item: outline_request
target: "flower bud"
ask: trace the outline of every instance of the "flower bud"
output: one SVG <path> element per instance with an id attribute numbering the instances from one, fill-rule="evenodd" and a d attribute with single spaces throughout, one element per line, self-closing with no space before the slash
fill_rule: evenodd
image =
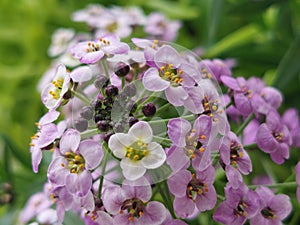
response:
<path id="1" fill-rule="evenodd" d="M 80 113 L 81 117 L 87 120 L 89 120 L 93 118 L 93 111 L 91 107 L 85 106 L 81 109 Z"/>
<path id="2" fill-rule="evenodd" d="M 108 85 L 105 89 L 105 94 L 109 97 L 113 97 L 118 95 L 118 88 L 116 86 L 112 85 Z"/>
<path id="3" fill-rule="evenodd" d="M 115 70 L 115 74 L 120 77 L 124 77 L 125 76 L 129 73 L 130 69 L 129 65 L 127 65 L 127 64 L 123 62 L 119 62 L 116 66 Z"/>
<path id="4" fill-rule="evenodd" d="M 155 105 L 152 104 L 152 103 L 149 103 L 145 104 L 142 108 L 142 110 L 143 114 L 147 117 L 151 117 L 156 113 L 156 109 Z"/>
<path id="5" fill-rule="evenodd" d="M 85 119 L 81 118 L 77 120 L 76 119 L 74 123 L 75 129 L 76 129 L 81 132 L 85 131 L 88 127 L 88 121 Z"/>
<path id="6" fill-rule="evenodd" d="M 98 89 L 101 89 L 106 87 L 107 86 L 109 82 L 108 78 L 104 75 L 98 75 L 95 80 L 94 82 L 94 86 Z"/>
<path id="7" fill-rule="evenodd" d="M 97 125 L 99 130 L 104 132 L 109 130 L 111 126 L 110 125 L 108 121 L 106 120 L 99 120 L 101 121 L 97 122 Z"/>

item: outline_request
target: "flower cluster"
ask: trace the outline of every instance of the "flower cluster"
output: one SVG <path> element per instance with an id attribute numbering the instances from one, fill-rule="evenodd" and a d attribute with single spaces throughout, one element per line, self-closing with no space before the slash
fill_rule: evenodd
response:
<path id="1" fill-rule="evenodd" d="M 35 194 L 28 202 L 20 217 L 22 222 L 29 223 L 36 219 L 34 224 L 62 224 L 66 210 L 74 212 L 88 225 L 106 224 L 145 225 L 185 225 L 201 212 L 210 213 L 213 219 L 219 223 L 242 225 L 248 220 L 253 224 L 279 224 L 290 214 L 292 207 L 289 196 L 277 193 L 263 185 L 253 186 L 248 177 L 254 170 L 252 161 L 257 154 L 268 153 L 275 164 L 282 164 L 289 159 L 290 147 L 300 147 L 299 136 L 300 125 L 297 111 L 289 109 L 281 116 L 278 110 L 283 98 L 279 90 L 268 86 L 260 78 L 252 77 L 247 80 L 242 77 L 234 77 L 229 64 L 219 59 L 201 61 L 192 53 L 186 50 L 179 50 L 167 41 L 174 40 L 181 23 L 168 20 L 160 13 L 153 13 L 147 16 L 138 8 L 125 9 L 117 7 L 108 9 L 98 5 L 90 5 L 85 9 L 74 13 L 72 17 L 75 21 L 85 22 L 91 29 L 91 34 L 76 33 L 69 29 L 60 29 L 54 34 L 52 44 L 49 49 L 49 55 L 55 58 L 53 66 L 44 76 L 39 85 L 42 101 L 48 111 L 37 124 L 39 130 L 32 138 L 30 148 L 34 173 L 38 171 L 44 153 L 51 152 L 52 159 L 47 172 L 48 181 L 43 192 Z M 140 27 L 145 28 L 146 38 L 132 38 L 132 45 L 123 42 L 122 38 L 127 37 Z M 300 170 L 298 165 L 296 169 L 298 185 Z M 222 96 L 220 85 L 224 91 Z"/>

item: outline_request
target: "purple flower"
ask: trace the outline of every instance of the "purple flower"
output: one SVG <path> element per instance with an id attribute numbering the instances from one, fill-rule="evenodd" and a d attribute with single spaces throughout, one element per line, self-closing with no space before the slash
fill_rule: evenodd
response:
<path id="1" fill-rule="evenodd" d="M 186 170 L 182 170 L 178 172 L 169 178 L 168 183 L 169 189 L 171 193 L 175 196 L 174 203 L 174 209 L 176 213 L 179 217 L 185 218 L 192 215 L 196 207 L 200 212 L 212 209 L 216 203 L 216 192 L 213 184 L 215 176 L 215 172 L 213 167 L 209 165 L 205 170 L 200 172 L 196 170 L 196 174 L 192 174 Z"/>
<path id="2" fill-rule="evenodd" d="M 44 87 L 44 88 L 41 94 L 42 101 L 45 106 L 49 109 L 55 109 L 59 107 L 62 101 L 65 94 L 69 89 L 70 81 L 71 81 L 70 76 L 66 69 L 66 68 L 63 64 L 59 64 L 56 69 L 55 76 L 51 83 Z"/>
<path id="3" fill-rule="evenodd" d="M 227 76 L 231 77 L 232 75 L 232 73 L 229 66 L 225 63 L 227 62 L 220 59 L 207 60 L 206 58 L 206 60 L 202 60 L 199 65 L 200 65 L 202 76 L 204 78 L 213 78 L 217 80 L 219 82 L 221 82 L 221 76 Z"/>
<path id="4" fill-rule="evenodd" d="M 292 209 L 292 205 L 291 204 L 290 199 L 287 195 L 281 194 L 275 195 L 271 190 L 263 186 L 256 189 L 256 193 L 259 195 L 260 199 L 258 206 L 259 211 L 258 212 L 250 221 L 251 225 L 263 224 L 270 225 L 281 225 L 282 223 L 281 221 L 289 215 Z"/>
<path id="5" fill-rule="evenodd" d="M 220 148 L 220 158 L 225 165 L 230 165 L 237 169 L 243 174 L 248 174 L 252 171 L 252 167 L 251 160 L 248 154 L 243 148 L 238 138 L 234 133 L 230 131 L 224 138 L 222 144 Z"/>
<path id="6" fill-rule="evenodd" d="M 241 225 L 245 223 L 248 218 L 252 218 L 258 211 L 257 205 L 259 204 L 259 197 L 257 193 L 253 191 L 248 189 L 245 185 L 241 185 L 238 189 L 234 189 L 229 184 L 225 189 L 226 200 L 220 204 L 214 213 L 213 218 L 215 221 L 220 222 L 226 225 Z M 259 224 L 264 224 L 262 223 L 256 223 Z"/>
<path id="7" fill-rule="evenodd" d="M 299 161 L 296 166 L 295 168 L 296 174 L 297 190 L 297 192 L 296 193 L 298 202 L 300 202 L 300 161 Z"/>
<path id="8" fill-rule="evenodd" d="M 121 158 L 120 166 L 121 166 L 124 177 L 129 180 L 135 180 L 141 177 L 145 174 L 147 169 L 155 169 L 159 167 L 164 163 L 166 159 L 166 155 L 164 150 L 161 145 L 155 142 L 152 142 L 153 134 L 152 129 L 148 123 L 140 121 L 134 124 L 129 130 L 127 134 L 123 133 L 116 133 L 111 136 L 109 140 L 108 145 L 111 150 L 116 157 Z"/>
<path id="9" fill-rule="evenodd" d="M 296 147 L 300 147 L 300 124 L 299 119 L 298 112 L 296 109 L 292 108 L 287 110 L 286 110 L 282 117 L 282 123 L 287 126 L 287 127 L 289 130 L 291 136 L 292 142 L 291 146 Z"/>
<path id="10" fill-rule="evenodd" d="M 146 50 L 150 48 L 145 49 L 145 57 L 147 62 L 150 62 L 151 66 L 145 73 L 143 77 L 143 84 L 147 90 L 156 92 L 165 91 L 165 94 L 168 101 L 175 106 L 185 106 L 194 113 L 200 113 L 204 110 L 201 106 L 201 99 L 202 93 L 201 89 L 195 86 L 197 80 L 199 80 L 199 72 L 195 67 L 190 65 L 180 57 L 178 52 L 173 48 L 167 45 L 164 45 L 155 52 L 153 58 L 153 54 L 146 55 Z"/>
<path id="11" fill-rule="evenodd" d="M 126 54 L 129 50 L 129 46 L 126 44 L 122 42 L 120 42 L 120 39 L 115 35 L 111 34 L 107 34 L 95 41 L 91 41 L 81 42 L 77 44 L 70 48 L 70 51 L 73 55 L 73 57 L 79 59 L 81 63 L 87 64 L 91 64 L 95 63 L 105 56 L 104 55 Z"/>
<path id="12" fill-rule="evenodd" d="M 243 143 L 244 145 L 248 145 L 252 144 L 256 142 L 256 135 L 258 128 L 260 124 L 258 120 L 254 119 L 245 127 L 245 128 L 243 132 L 244 136 L 243 139 Z"/>
<path id="13" fill-rule="evenodd" d="M 72 129 L 68 129 L 63 135 L 60 141 L 59 145 L 59 149 L 62 155 L 55 158 L 51 163 L 48 169 L 48 177 L 51 183 L 57 186 L 61 186 L 65 185 L 68 191 L 72 194 L 82 197 L 87 195 L 90 190 L 92 186 L 92 178 L 91 174 L 89 170 L 96 168 L 99 164 L 101 160 L 102 156 L 102 150 L 101 146 L 97 141 L 89 140 L 84 140 L 80 142 L 80 133 L 76 130 Z"/>
<path id="14" fill-rule="evenodd" d="M 60 127 L 52 123 L 53 121 L 57 119 L 60 113 L 54 110 L 51 110 L 42 117 L 37 124 L 38 128 L 38 132 L 34 135 L 31 138 L 30 149 L 32 160 L 32 164 L 33 170 L 36 174 L 38 171 L 38 167 L 41 161 L 42 157 L 42 149 L 45 149 L 49 147 L 53 143 L 55 139 L 60 137 Z"/>
<path id="15" fill-rule="evenodd" d="M 177 146 L 176 151 L 172 153 L 177 155 L 177 157 L 172 157 L 170 153 L 168 159 L 173 159 L 174 163 L 172 160 L 167 160 L 174 172 L 178 169 L 182 169 L 185 164 L 192 158 L 193 167 L 198 170 L 202 171 L 209 166 L 211 162 L 210 157 L 210 150 L 208 144 L 211 137 L 210 135 L 212 127 L 212 122 L 210 117 L 206 115 L 202 115 L 196 119 L 192 128 L 189 122 L 185 120 L 180 118 L 172 119 L 168 122 L 168 134 L 173 145 Z M 183 160 L 181 166 L 178 162 L 178 158 L 181 158 Z"/>
<path id="16" fill-rule="evenodd" d="M 278 164 L 282 164 L 285 160 L 289 158 L 289 147 L 291 144 L 291 139 L 289 131 L 287 127 L 281 123 L 280 116 L 275 110 L 271 110 L 268 114 L 266 118 L 266 123 L 261 124 L 258 129 L 256 137 L 257 145 L 261 149 L 265 152 L 270 154 L 273 161 Z"/>
<path id="17" fill-rule="evenodd" d="M 151 197 L 151 187 L 148 181 L 144 178 L 140 178 L 140 179 L 133 181 L 124 180 L 122 187 L 117 186 L 111 187 L 106 188 L 103 194 L 103 203 L 105 208 L 110 214 L 114 215 L 114 224 L 131 225 L 129 224 L 142 225 L 159 225 L 165 220 L 166 216 L 166 210 L 162 203 L 154 201 L 149 201 Z"/>
<path id="18" fill-rule="evenodd" d="M 148 16 L 147 23 L 144 28 L 145 32 L 153 36 L 157 39 L 159 39 L 165 41 L 172 41 L 176 38 L 178 30 L 181 26 L 181 23 L 178 21 L 169 21 L 163 14 L 159 13 L 155 12 L 157 13 L 152 13 Z"/>

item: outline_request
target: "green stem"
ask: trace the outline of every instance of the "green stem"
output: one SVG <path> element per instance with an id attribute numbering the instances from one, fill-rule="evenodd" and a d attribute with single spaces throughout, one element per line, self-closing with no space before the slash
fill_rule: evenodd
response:
<path id="1" fill-rule="evenodd" d="M 169 146 L 171 146 L 172 142 L 172 141 L 167 138 L 165 138 L 157 136 L 153 136 L 153 141 L 163 144 Z"/>
<path id="2" fill-rule="evenodd" d="M 156 185 L 159 190 L 159 192 L 166 206 L 166 207 L 169 211 L 174 219 L 176 218 L 173 208 L 172 203 L 171 201 L 170 203 L 166 193 L 165 192 L 161 186 L 161 183 L 157 183 Z"/>
<path id="3" fill-rule="evenodd" d="M 233 102 L 231 100 L 225 107 L 225 111 L 227 109 L 232 105 L 233 105 Z"/>
<path id="4" fill-rule="evenodd" d="M 256 143 L 252 143 L 254 144 L 251 144 L 243 146 L 245 150 L 251 150 L 258 149 L 258 147 Z"/>
<path id="5" fill-rule="evenodd" d="M 125 77 L 122 77 L 121 81 L 122 79 L 122 90 L 125 86 L 125 80 L 126 82 Z"/>
<path id="6" fill-rule="evenodd" d="M 149 96 L 148 97 L 142 104 L 139 104 L 138 102 L 138 106 L 136 112 L 139 112 L 143 106 L 144 105 L 149 102 L 151 101 L 156 97 L 157 93 L 158 92 L 154 92 Z"/>
<path id="7" fill-rule="evenodd" d="M 242 133 L 245 128 L 251 121 L 254 117 L 254 115 L 252 112 L 243 123 L 238 129 L 235 133 L 236 133 L 237 137 L 238 136 Z"/>
<path id="8" fill-rule="evenodd" d="M 172 105 L 170 103 L 166 103 L 166 104 L 160 107 L 156 112 L 156 114 L 160 113 L 166 109 L 167 109 Z"/>
<path id="9" fill-rule="evenodd" d="M 88 130 L 81 133 L 81 139 L 84 139 L 95 135 L 99 134 L 99 130 L 96 128 L 94 129 Z"/>
<path id="10" fill-rule="evenodd" d="M 166 123 L 170 120 L 174 118 L 169 118 L 167 119 L 162 119 L 158 120 L 148 121 L 149 124 L 162 123 Z M 191 115 L 181 116 L 180 118 L 188 120 L 192 120 L 196 118 L 195 117 L 193 114 L 189 114 Z M 141 118 L 139 119 L 142 120 L 146 119 L 146 117 L 145 117 Z"/>
<path id="11" fill-rule="evenodd" d="M 103 68 L 105 74 L 107 78 L 111 78 L 110 77 L 108 70 L 107 65 L 104 59 L 102 59 L 101 62 L 101 64 Z"/>
<path id="12" fill-rule="evenodd" d="M 225 199 L 225 197 L 221 195 L 217 195 L 217 198 L 222 201 L 226 200 Z"/>
<path id="13" fill-rule="evenodd" d="M 102 144 L 102 148 L 104 151 L 104 155 L 102 159 L 102 166 L 101 175 L 102 175 L 100 179 L 98 191 L 98 195 L 97 195 L 99 199 L 101 199 L 102 187 L 103 187 L 104 175 L 106 169 L 107 159 L 109 153 L 107 144 L 104 141 Z"/>
<path id="14" fill-rule="evenodd" d="M 86 98 L 86 97 L 81 94 L 77 92 L 72 90 L 72 94 L 79 99 L 83 101 L 86 105 L 90 105 L 90 103 L 89 99 Z"/>
<path id="15" fill-rule="evenodd" d="M 277 184 L 263 185 L 263 186 L 271 188 L 275 188 L 290 187 L 297 187 L 297 182 L 294 181 L 292 182 L 276 183 Z M 259 187 L 262 185 L 250 185 L 247 187 L 252 188 L 253 188 L 253 189 L 257 187 Z"/>

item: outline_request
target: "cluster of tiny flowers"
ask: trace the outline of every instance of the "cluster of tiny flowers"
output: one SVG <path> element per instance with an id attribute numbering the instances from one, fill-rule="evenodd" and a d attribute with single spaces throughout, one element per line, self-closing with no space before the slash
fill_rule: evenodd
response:
<path id="1" fill-rule="evenodd" d="M 260 78 L 252 77 L 246 80 L 242 77 L 233 77 L 230 63 L 219 59 L 201 61 L 191 52 L 177 48 L 166 41 L 173 41 L 180 26 L 179 21 L 171 21 L 158 12 L 146 16 L 139 8 L 105 8 L 99 5 L 90 5 L 85 9 L 75 12 L 72 16 L 74 21 L 85 22 L 91 30 L 91 34 L 77 33 L 70 29 L 60 29 L 54 34 L 48 55 L 55 58 L 52 65 L 39 84 L 42 102 L 49 111 L 37 122 L 37 132 L 32 138 L 30 145 L 33 170 L 37 173 L 44 154 L 51 154 L 52 159 L 47 171 L 48 180 L 42 192 L 35 194 L 29 199 L 19 218 L 23 224 L 62 224 L 67 210 L 76 214 L 88 225 L 184 225 L 201 213 L 210 212 L 215 221 L 225 224 L 243 225 L 248 219 L 251 224 L 280 224 L 293 209 L 288 195 L 277 193 L 262 184 L 255 189 L 242 179 L 253 172 L 251 158 L 248 152 L 253 149 L 269 154 L 272 162 L 282 164 L 289 158 L 290 147 L 300 147 L 300 124 L 297 111 L 289 108 L 281 117 L 278 111 L 283 99 L 281 93 L 275 88 L 266 86 Z M 217 193 L 214 185 L 217 172 L 221 180 L 222 192 Z M 144 31 L 145 39 L 131 36 L 137 29 Z M 300 187 L 300 163 L 296 168 L 296 181 Z M 131 37 L 131 45 L 121 41 L 125 38 Z M 219 86 L 226 92 L 221 94 Z M 299 187 L 296 195 L 300 199 Z"/>

